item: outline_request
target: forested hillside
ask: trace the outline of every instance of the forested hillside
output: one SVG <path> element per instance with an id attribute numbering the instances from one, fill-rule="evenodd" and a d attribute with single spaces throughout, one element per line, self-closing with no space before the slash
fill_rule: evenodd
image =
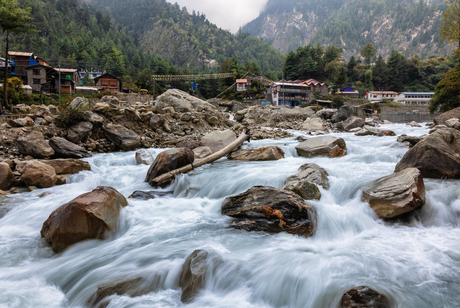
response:
<path id="1" fill-rule="evenodd" d="M 308 44 L 332 45 L 344 48 L 344 55 L 348 58 L 352 55 L 359 55 L 360 50 L 370 41 L 377 49 L 377 53 L 387 58 L 393 49 L 403 52 L 408 58 L 416 54 L 424 58 L 439 55 L 447 56 L 453 51 L 452 46 L 440 42 L 439 30 L 442 14 L 446 8 L 446 4 L 440 0 L 423 1 L 411 0 L 325 0 L 321 1 L 311 0 L 269 0 L 265 9 L 259 17 L 245 26 L 242 30 L 260 38 L 286 53 Z"/>
<path id="2" fill-rule="evenodd" d="M 114 24 L 119 24 L 126 29 L 134 39 L 138 40 L 143 48 L 168 59 L 178 66 L 191 65 L 197 67 L 203 66 L 213 60 L 221 63 L 227 58 L 235 57 L 241 63 L 247 61 L 256 63 L 264 72 L 281 70 L 284 59 L 283 54 L 264 42 L 247 34 L 240 34 L 236 36 L 227 31 L 221 29 L 207 20 L 205 15 L 195 11 L 189 12 L 186 8 L 182 8 L 177 4 L 171 4 L 163 0 L 84 0 L 89 4 L 104 13 L 112 16 Z"/>
<path id="3" fill-rule="evenodd" d="M 18 1 L 22 7 L 28 7 L 32 8 L 31 14 L 33 27 L 35 32 L 12 38 L 10 44 L 10 50 L 32 52 L 49 61 L 57 66 L 60 60 L 62 67 L 73 68 L 80 68 L 100 70 L 106 70 L 120 77 L 126 76 L 136 78 L 141 72 L 174 73 L 175 69 L 171 63 L 150 52 L 146 52 L 135 40 L 121 28 L 113 28 L 110 17 L 94 11 L 86 5 L 80 5 L 77 0 L 51 0 L 47 1 L 27 0 Z"/>

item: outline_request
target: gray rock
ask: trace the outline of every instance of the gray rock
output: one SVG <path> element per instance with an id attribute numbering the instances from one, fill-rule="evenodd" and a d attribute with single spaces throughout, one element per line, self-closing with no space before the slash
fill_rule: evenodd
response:
<path id="1" fill-rule="evenodd" d="M 366 114 L 364 110 L 362 108 L 354 106 L 343 106 L 332 116 L 331 121 L 333 123 L 340 122 L 345 120 L 353 116 L 359 117 L 364 119 L 366 118 Z"/>
<path id="2" fill-rule="evenodd" d="M 324 130 L 326 125 L 326 123 L 322 118 L 318 117 L 313 117 L 304 121 L 304 122 L 302 125 L 302 130 L 311 131 L 315 131 Z"/>
<path id="3" fill-rule="evenodd" d="M 234 132 L 230 130 L 227 130 L 223 131 L 216 131 L 207 135 L 203 137 L 202 136 L 201 142 L 202 146 L 206 146 L 210 148 L 213 153 L 214 153 L 222 149 L 237 139 L 237 138 Z"/>
<path id="4" fill-rule="evenodd" d="M 363 193 L 362 200 L 369 203 L 371 207 L 380 218 L 393 218 L 405 213 L 409 212 L 425 204 L 426 199 L 423 178 L 419 170 L 415 168 L 409 168 L 371 182 L 362 187 Z"/>
<path id="5" fill-rule="evenodd" d="M 212 151 L 209 147 L 205 146 L 201 146 L 199 147 L 193 149 L 193 150 L 195 158 L 200 159 L 204 158 L 214 153 Z"/>
<path id="6" fill-rule="evenodd" d="M 77 143 L 79 142 L 90 134 L 93 128 L 93 126 L 91 122 L 81 122 L 69 128 L 67 134 L 67 139 L 71 141 L 72 142 Z"/>
<path id="7" fill-rule="evenodd" d="M 44 118 L 38 117 L 37 117 L 34 122 L 34 126 L 46 125 L 47 123 L 47 122 Z"/>
<path id="8" fill-rule="evenodd" d="M 307 200 L 312 200 L 314 199 L 319 200 L 321 197 L 321 193 L 316 185 L 320 185 L 325 189 L 329 189 L 328 173 L 322 168 L 316 164 L 312 163 L 310 164 L 305 164 L 300 167 L 297 174 L 289 177 L 285 180 L 283 189 L 295 192 L 297 194 L 303 198 Z"/>
<path id="9" fill-rule="evenodd" d="M 121 103 L 117 97 L 113 96 L 105 96 L 101 98 L 100 102 L 103 103 L 107 103 L 110 107 L 111 110 L 119 110 L 121 105 Z"/>
<path id="10" fill-rule="evenodd" d="M 191 113 L 187 112 L 188 113 L 184 113 L 181 117 L 181 121 L 187 122 L 191 120 Z"/>
<path id="11" fill-rule="evenodd" d="M 163 125 L 164 121 L 163 117 L 158 114 L 153 114 L 150 119 L 150 120 L 149 124 L 152 129 L 155 130 L 159 128 Z"/>
<path id="12" fill-rule="evenodd" d="M 30 134 L 30 135 L 23 137 L 18 138 L 17 143 L 18 149 L 21 154 L 33 156 L 35 158 L 47 158 L 53 156 L 55 152 L 45 139 L 36 135 Z"/>
<path id="13" fill-rule="evenodd" d="M 338 138 L 333 136 L 320 136 L 318 137 L 310 138 L 300 143 L 296 147 L 297 153 L 301 156 L 308 158 L 319 156 L 327 156 L 332 158 L 337 157 L 341 157 L 347 154 L 347 148 L 345 142 L 342 138 Z"/>
<path id="14" fill-rule="evenodd" d="M 107 139 L 109 140 L 118 147 L 123 150 L 128 151 L 136 149 L 140 146 L 140 137 L 136 133 L 121 125 L 110 124 L 103 128 L 103 130 Z"/>
<path id="15" fill-rule="evenodd" d="M 104 121 L 104 117 L 96 113 L 90 111 L 86 111 L 85 114 L 88 118 L 88 122 L 92 123 L 94 127 L 98 128 L 102 127 Z"/>
<path id="16" fill-rule="evenodd" d="M 8 124 L 14 127 L 24 127 L 31 126 L 34 124 L 34 120 L 31 117 L 27 116 L 25 117 L 16 119 L 8 120 Z"/>
<path id="17" fill-rule="evenodd" d="M 196 110 L 200 111 L 205 110 L 216 110 L 216 107 L 209 103 L 193 96 L 192 96 L 185 92 L 177 89 L 173 89 L 167 91 L 158 97 L 154 107 L 154 111 L 158 113 L 162 112 L 162 109 L 168 107 L 173 107 L 175 112 L 190 112 Z"/>
<path id="18" fill-rule="evenodd" d="M 73 109 L 88 109 L 89 107 L 89 100 L 85 98 L 81 97 L 77 97 L 70 103 L 70 107 Z"/>
<path id="19" fill-rule="evenodd" d="M 341 128 L 346 131 L 349 131 L 355 128 L 360 128 L 364 126 L 365 122 L 363 118 L 354 116 L 352 116 L 340 123 L 341 124 Z"/>
<path id="20" fill-rule="evenodd" d="M 401 142 L 401 143 L 405 142 L 409 142 L 410 146 L 411 147 L 412 147 L 422 140 L 427 137 L 427 135 L 417 136 L 408 136 L 404 134 L 397 138 L 397 142 Z"/>
<path id="21" fill-rule="evenodd" d="M 452 128 L 446 128 L 438 130 L 419 142 L 405 154 L 401 160 L 396 166 L 395 171 L 397 172 L 407 168 L 419 168 L 424 178 L 443 178 L 456 179 L 460 178 L 460 131 Z"/>
<path id="22" fill-rule="evenodd" d="M 321 118 L 325 120 L 328 120 L 332 118 L 333 116 L 337 111 L 337 109 L 329 109 L 325 108 L 325 109 L 320 110 L 312 117 L 317 117 Z"/>
<path id="23" fill-rule="evenodd" d="M 62 158 L 80 158 L 91 157 L 92 155 L 86 151 L 83 147 L 77 145 L 63 138 L 59 137 L 53 137 L 49 143 L 55 152 L 55 155 Z"/>
<path id="24" fill-rule="evenodd" d="M 376 135 L 379 133 L 379 129 L 369 126 L 365 125 L 364 127 L 354 134 L 357 136 L 361 136 Z"/>

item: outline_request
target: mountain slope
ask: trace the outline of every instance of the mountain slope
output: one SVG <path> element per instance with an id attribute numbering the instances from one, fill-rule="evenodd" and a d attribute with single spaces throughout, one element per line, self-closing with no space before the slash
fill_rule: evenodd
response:
<path id="1" fill-rule="evenodd" d="M 122 26 L 134 37 L 138 36 L 143 47 L 171 61 L 178 66 L 191 66 L 200 67 L 214 59 L 221 63 L 228 57 L 236 57 L 238 61 L 243 63 L 247 60 L 258 64 L 264 72 L 281 70 L 284 60 L 284 55 L 268 44 L 256 38 L 248 38 L 248 34 L 233 35 L 229 32 L 221 29 L 207 20 L 205 15 L 194 12 L 190 13 L 184 8 L 180 8 L 178 4 L 171 4 L 163 0 L 84 0 L 96 9 L 112 16 L 114 23 Z"/>
<path id="2" fill-rule="evenodd" d="M 442 14 L 447 6 L 439 0 L 429 2 L 409 0 L 324 0 L 320 2 L 313 0 L 269 0 L 265 9 L 258 18 L 246 25 L 242 30 L 260 38 L 277 49 L 286 53 L 308 44 L 334 45 L 339 47 L 343 47 L 345 56 L 358 55 L 361 49 L 369 42 L 373 43 L 377 49 L 377 53 L 387 58 L 393 48 L 402 52 L 407 56 L 417 54 L 424 58 L 435 55 L 450 55 L 453 47 L 439 41 L 440 37 L 438 33 Z"/>

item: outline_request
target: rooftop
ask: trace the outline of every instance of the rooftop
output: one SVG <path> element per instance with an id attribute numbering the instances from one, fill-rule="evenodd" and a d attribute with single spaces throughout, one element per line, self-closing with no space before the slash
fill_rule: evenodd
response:
<path id="1" fill-rule="evenodd" d="M 433 95 L 436 93 L 434 92 L 403 92 L 400 94 L 411 95 Z"/>
<path id="2" fill-rule="evenodd" d="M 9 50 L 8 55 L 15 56 L 25 56 L 29 57 L 33 56 L 33 53 L 24 52 L 20 52 L 10 51 Z"/>
<path id="3" fill-rule="evenodd" d="M 70 73 L 77 72 L 77 69 L 71 69 L 59 68 L 55 68 L 56 71 L 66 73 Z"/>

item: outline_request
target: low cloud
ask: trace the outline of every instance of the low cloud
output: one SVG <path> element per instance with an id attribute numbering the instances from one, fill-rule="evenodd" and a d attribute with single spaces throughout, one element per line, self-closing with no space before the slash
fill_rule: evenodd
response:
<path id="1" fill-rule="evenodd" d="M 236 33 L 240 27 L 256 18 L 264 7 L 268 0 L 234 0 L 230 1 L 226 0 L 167 0 L 168 2 L 177 3 L 182 7 L 186 6 L 189 13 L 190 13 L 194 10 L 197 12 L 204 13 L 209 21 L 226 30 L 230 30 L 232 33 Z"/>

